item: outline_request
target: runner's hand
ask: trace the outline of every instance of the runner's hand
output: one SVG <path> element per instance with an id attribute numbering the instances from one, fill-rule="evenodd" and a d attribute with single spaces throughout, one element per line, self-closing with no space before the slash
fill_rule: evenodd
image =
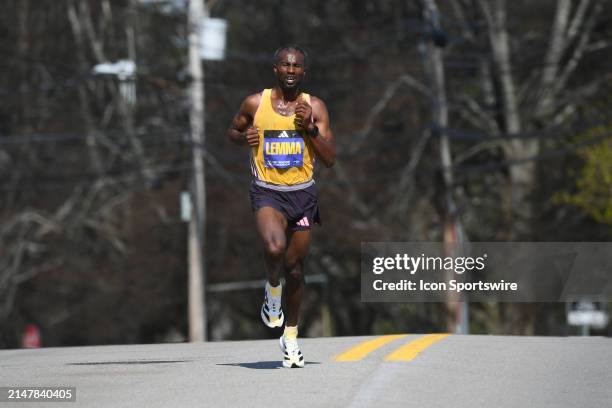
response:
<path id="1" fill-rule="evenodd" d="M 305 130 L 310 122 L 312 122 L 312 108 L 307 102 L 303 100 L 301 95 L 299 99 L 295 109 L 295 118 L 294 123 L 298 129 Z"/>
<path id="2" fill-rule="evenodd" d="M 245 132 L 243 133 L 246 141 L 248 145 L 252 146 L 250 147 L 255 147 L 259 145 L 259 136 L 258 129 L 252 126 L 249 126 Z"/>

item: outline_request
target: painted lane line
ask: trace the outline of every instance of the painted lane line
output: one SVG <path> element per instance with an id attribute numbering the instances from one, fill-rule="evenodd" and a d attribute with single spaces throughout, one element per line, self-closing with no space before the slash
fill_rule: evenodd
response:
<path id="1" fill-rule="evenodd" d="M 362 359 L 372 352 L 390 342 L 403 338 L 407 336 L 405 333 L 401 335 L 389 335 L 378 337 L 372 340 L 361 343 L 354 347 L 339 355 L 334 360 L 340 362 L 349 361 L 358 361 Z"/>
<path id="2" fill-rule="evenodd" d="M 445 333 L 443 334 L 432 334 L 426 335 L 408 343 L 407 343 L 385 357 L 385 361 L 412 361 L 418 354 L 437 342 L 450 335 Z"/>

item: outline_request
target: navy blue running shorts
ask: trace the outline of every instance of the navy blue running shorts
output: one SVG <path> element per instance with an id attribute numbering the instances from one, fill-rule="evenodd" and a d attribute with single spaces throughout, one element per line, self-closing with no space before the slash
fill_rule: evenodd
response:
<path id="1" fill-rule="evenodd" d="M 288 223 L 288 230 L 293 231 L 310 230 L 315 223 L 321 224 L 318 203 L 318 192 L 315 184 L 304 189 L 293 191 L 278 191 L 262 187 L 252 182 L 250 189 L 250 196 L 253 213 L 263 207 L 272 207 L 279 211 L 286 219 Z"/>

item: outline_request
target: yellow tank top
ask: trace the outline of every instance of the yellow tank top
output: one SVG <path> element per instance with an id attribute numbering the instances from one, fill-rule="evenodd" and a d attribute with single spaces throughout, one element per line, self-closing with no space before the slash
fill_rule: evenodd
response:
<path id="1" fill-rule="evenodd" d="M 251 148 L 251 170 L 255 179 L 268 184 L 290 186 L 310 182 L 313 176 L 314 155 L 310 139 L 304 136 L 302 132 L 297 130 L 294 123 L 295 115 L 285 116 L 276 113 L 272 107 L 271 94 L 271 89 L 265 89 L 262 93 L 262 97 L 254 118 L 254 126 L 259 129 L 259 146 Z M 310 95 L 302 93 L 302 96 L 306 102 L 310 103 Z"/>

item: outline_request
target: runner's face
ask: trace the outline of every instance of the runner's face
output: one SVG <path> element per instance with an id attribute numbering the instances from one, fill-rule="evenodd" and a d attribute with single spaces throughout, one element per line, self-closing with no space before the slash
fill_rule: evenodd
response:
<path id="1" fill-rule="evenodd" d="M 304 56 L 299 51 L 291 50 L 286 50 L 280 54 L 276 63 L 274 66 L 274 70 L 279 84 L 282 89 L 289 90 L 297 88 L 302 81 L 305 73 Z"/>

